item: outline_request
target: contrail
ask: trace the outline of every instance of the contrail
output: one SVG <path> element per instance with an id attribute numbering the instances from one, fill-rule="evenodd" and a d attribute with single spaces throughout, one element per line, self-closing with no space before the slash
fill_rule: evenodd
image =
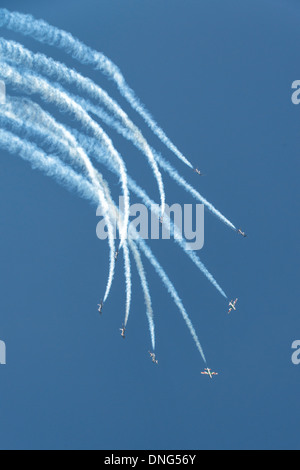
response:
<path id="1" fill-rule="evenodd" d="M 80 153 L 80 147 L 77 147 L 77 153 L 76 150 L 76 145 L 75 147 L 75 152 L 73 148 L 73 155 L 80 155 L 86 167 L 91 180 L 97 189 L 98 193 L 98 199 L 99 203 L 103 209 L 106 222 L 108 228 L 110 252 L 110 266 L 108 279 L 104 298 L 104 302 L 106 301 L 110 291 L 112 284 L 114 274 L 115 264 L 115 248 L 114 239 L 113 228 L 110 222 L 108 212 L 108 206 L 99 182 L 96 172 L 90 162 L 83 150 Z M 5 106 L 0 106 L 0 122 L 7 125 L 12 127 L 16 131 L 26 128 L 27 123 L 23 123 L 22 121 L 17 119 L 10 111 L 6 111 Z M 27 132 L 31 133 L 31 129 L 27 127 Z M 29 144 L 28 142 L 27 148 L 29 148 Z M 69 132 L 65 131 L 66 135 Z M 74 137 L 72 136 L 73 140 L 75 141 Z"/>
<path id="2" fill-rule="evenodd" d="M 209 202 L 192 186 L 181 176 L 179 174 L 159 153 L 155 152 L 155 156 L 157 161 L 162 168 L 181 186 L 197 200 L 198 200 L 207 207 L 207 209 L 225 224 L 231 228 L 231 229 L 236 230 L 236 227 L 218 210 Z"/>
<path id="3" fill-rule="evenodd" d="M 74 137 L 67 140 L 55 139 L 55 143 L 53 145 L 54 135 L 49 136 L 49 132 L 53 131 L 57 136 L 57 134 L 61 127 L 58 123 L 54 126 L 54 120 L 49 124 L 49 118 L 45 117 L 45 112 L 43 118 L 43 123 L 46 127 L 44 129 L 40 127 L 40 120 L 35 123 L 29 121 L 30 115 L 30 109 L 24 112 L 25 107 L 19 105 L 25 100 L 15 99 L 7 102 L 11 105 L 9 110 L 5 111 L 4 107 L 0 107 L 0 123 L 8 125 L 12 128 L 14 132 L 21 132 L 30 138 L 34 136 L 41 139 L 44 142 L 50 143 L 53 149 L 54 147 L 65 156 L 69 155 L 73 158 L 75 157 L 79 147 Z M 131 292 L 132 288 L 131 281 L 131 277 L 130 258 L 126 240 L 123 245 L 126 286 L 126 304 L 125 327 L 127 323 L 130 311 L 131 299 Z M 103 189 L 106 199 L 110 206 L 112 205 L 111 201 L 112 201 L 110 192 L 101 175 L 97 171 L 97 179 Z M 16 112 L 24 118 L 24 121 L 17 118 L 17 116 L 13 115 L 12 111 Z M 31 107 L 34 109 L 37 105 Z M 116 220 L 120 220 L 118 216 Z M 62 138 L 67 136 L 63 135 Z"/>
<path id="4" fill-rule="evenodd" d="M 36 73 L 44 75 L 54 80 L 68 84 L 70 86 L 75 85 L 81 92 L 86 93 L 92 98 L 106 106 L 113 114 L 117 118 L 122 122 L 122 125 L 128 128 L 133 136 L 139 147 L 147 157 L 158 184 L 161 200 L 161 211 L 163 216 L 165 209 L 165 193 L 161 174 L 154 156 L 150 147 L 140 131 L 133 123 L 122 109 L 106 92 L 96 85 L 93 81 L 70 69 L 63 64 L 45 56 L 44 54 L 37 53 L 33 53 L 18 43 L 0 38 L 0 56 L 4 59 L 31 70 Z M 84 101 L 74 100 L 81 105 Z M 75 98 L 69 92 L 68 94 L 70 98 Z"/>
<path id="5" fill-rule="evenodd" d="M 98 197 L 96 188 L 82 176 L 77 174 L 74 170 L 65 165 L 57 157 L 47 155 L 43 152 L 35 145 L 23 140 L 9 132 L 1 130 L 0 135 L 0 146 L 12 154 L 18 154 L 24 159 L 30 162 L 34 168 L 38 168 L 49 176 L 54 177 L 58 183 L 65 185 L 71 190 L 75 190 L 83 197 L 90 200 L 98 205 Z M 163 269 L 156 259 L 150 249 L 135 231 L 133 235 L 142 250 L 153 266 L 160 277 L 181 313 L 187 325 L 199 351 L 206 364 L 205 355 L 193 326 L 175 288 Z M 130 226 L 130 232 L 134 232 L 132 226 Z"/>
<path id="6" fill-rule="evenodd" d="M 145 241 L 140 237 L 133 225 L 129 223 L 130 211 L 130 192 L 134 193 L 159 218 L 163 216 L 162 223 L 171 230 L 175 241 L 218 291 L 226 298 L 226 294 L 196 254 L 179 234 L 177 227 L 165 213 L 166 199 L 162 174 L 162 170 L 231 229 L 236 230 L 235 226 L 176 171 L 168 161 L 148 143 L 141 131 L 112 97 L 92 80 L 43 54 L 31 52 L 19 43 L 0 38 L 0 78 L 19 93 L 38 96 L 48 105 L 55 105 L 61 113 L 68 113 L 80 126 L 80 131 L 62 123 L 29 99 L 7 97 L 6 104 L 0 107 L 0 146 L 12 154 L 17 154 L 32 165 L 91 202 L 101 206 L 109 242 L 109 271 L 104 299 L 105 303 L 111 290 L 116 264 L 115 237 L 117 228 L 120 235 L 119 249 L 123 249 L 126 290 L 126 299 L 124 327 L 128 323 L 132 298 L 131 254 L 135 262 L 143 290 L 152 346 L 155 350 L 155 330 L 151 298 L 141 254 L 148 259 L 174 301 L 188 327 L 202 358 L 206 362 L 204 353 L 193 325 L 173 284 Z M 119 68 L 104 55 L 91 49 L 69 34 L 31 16 L 13 12 L 0 8 L 0 25 L 14 32 L 29 36 L 43 43 L 57 47 L 80 62 L 89 65 L 103 73 L 116 84 L 121 94 L 143 118 L 154 133 L 179 159 L 193 169 L 192 165 L 169 139 L 128 85 Z M 154 175 L 160 192 L 160 206 L 154 203 L 147 193 L 129 176 L 122 156 L 116 149 L 112 141 L 102 128 L 99 119 L 130 141 L 145 155 Z M 92 157 L 119 177 L 125 202 L 124 207 L 119 209 L 114 202 L 108 183 L 92 163 Z"/>
<path id="7" fill-rule="evenodd" d="M 60 153 L 65 157 L 71 156 L 71 162 L 74 163 L 73 159 L 79 145 L 72 135 L 73 140 L 66 137 L 66 132 L 61 132 L 64 128 L 59 124 L 47 113 L 36 104 L 27 99 L 17 98 L 9 98 L 5 107 L 0 108 L 0 124 L 9 126 L 15 133 L 20 133 L 27 138 L 36 138 Z M 147 282 L 141 259 L 135 246 L 131 241 L 130 248 L 133 253 L 141 280 L 144 292 L 148 318 L 150 324 L 152 315 L 151 299 Z M 126 308 L 125 321 L 124 325 L 126 326 L 128 321 L 130 310 L 132 285 L 131 284 L 131 274 L 129 253 L 126 240 L 123 245 L 124 251 L 125 272 L 126 286 Z M 110 207 L 110 213 L 114 206 L 110 192 L 101 175 L 97 173 L 97 177 L 102 187 Z M 154 344 L 154 327 L 152 318 L 151 332 L 152 344 Z M 113 221 L 119 220 L 118 214 L 116 214 Z M 71 144 L 75 145 L 74 149 Z M 53 133 L 49 136 L 49 132 Z"/>
<path id="8" fill-rule="evenodd" d="M 153 254 L 151 250 L 144 241 L 139 237 L 137 241 L 141 249 L 152 265 L 161 279 L 175 303 L 179 309 L 184 319 L 200 353 L 205 363 L 206 363 L 206 359 L 201 345 L 195 330 L 190 319 L 174 286 L 164 270 L 158 262 Z"/>
<path id="9" fill-rule="evenodd" d="M 61 160 L 55 156 L 49 155 L 46 154 L 35 145 L 19 137 L 8 131 L 1 129 L 0 132 L 0 146 L 11 154 L 20 156 L 24 160 L 32 164 L 33 169 L 38 169 L 50 177 L 54 178 L 57 182 L 61 184 L 71 191 L 76 191 L 80 196 L 97 204 L 99 203 L 99 198 L 97 188 L 87 181 L 85 177 L 77 173 L 69 167 L 61 162 Z"/>
<path id="10" fill-rule="evenodd" d="M 14 63 L 55 80 L 66 83 L 71 86 L 74 85 L 82 92 L 86 92 L 93 98 L 105 104 L 115 116 L 121 120 L 122 124 L 130 130 L 149 162 L 158 184 L 161 198 L 161 210 L 163 215 L 165 208 L 165 193 L 161 174 L 151 149 L 140 131 L 133 123 L 115 101 L 111 99 L 109 95 L 99 87 L 91 80 L 84 77 L 75 71 L 58 62 L 39 53 L 34 54 L 20 44 L 0 38 L 0 56 L 4 59 Z M 73 98 L 72 94 L 68 93 L 69 97 Z"/>
<path id="11" fill-rule="evenodd" d="M 127 230 L 129 218 L 129 213 L 130 201 L 127 183 L 127 176 L 125 164 L 114 147 L 109 137 L 105 133 L 86 112 L 65 93 L 52 85 L 48 81 L 33 73 L 30 73 L 24 70 L 20 73 L 13 67 L 1 62 L 0 65 L 0 77 L 8 83 L 28 94 L 38 93 L 45 102 L 54 104 L 63 112 L 68 112 L 80 122 L 81 122 L 85 129 L 89 130 L 93 133 L 94 137 L 102 142 L 110 156 L 118 163 L 125 203 L 123 231 L 121 233 L 121 239 L 120 246 L 121 248 L 127 235 Z M 92 178 L 93 171 L 90 162 L 86 161 L 87 168 L 90 168 Z"/>
<path id="12" fill-rule="evenodd" d="M 61 49 L 84 65 L 88 64 L 103 73 L 116 84 L 121 94 L 130 104 L 135 111 L 141 115 L 147 124 L 158 138 L 183 162 L 192 169 L 192 165 L 170 140 L 162 129 L 158 125 L 148 111 L 136 96 L 134 92 L 128 85 L 119 68 L 109 59 L 104 54 L 92 49 L 74 37 L 69 33 L 52 26 L 41 20 L 37 20 L 32 16 L 15 12 L 11 12 L 6 9 L 0 9 L 0 26 L 21 34 L 31 37 L 38 41 Z"/>
<path id="13" fill-rule="evenodd" d="M 146 308 L 146 312 L 148 320 L 151 339 L 152 346 L 152 350 L 155 351 L 155 328 L 153 315 L 153 311 L 151 297 L 147 280 L 144 268 L 140 254 L 133 240 L 129 240 L 129 246 L 133 254 L 137 268 L 140 278 L 142 287 L 143 289 Z"/>
<path id="14" fill-rule="evenodd" d="M 24 137 L 31 140 L 34 138 L 39 145 L 40 143 L 52 152 L 58 150 L 65 158 L 69 159 L 71 164 L 80 168 L 80 170 L 86 170 L 85 162 L 81 154 L 86 152 L 79 145 L 75 138 L 69 130 L 58 122 L 48 113 L 40 108 L 39 105 L 26 98 L 13 97 L 7 96 L 6 102 L 5 106 L 0 107 L 1 119 L 2 124 L 13 129 L 14 133 L 19 133 Z"/>
<path id="15" fill-rule="evenodd" d="M 126 307 L 124 324 L 125 328 L 127 325 L 130 312 L 131 300 L 132 291 L 131 274 L 130 256 L 127 242 L 125 242 L 123 246 L 123 250 L 125 262 L 125 268 L 126 290 Z"/>
<path id="16" fill-rule="evenodd" d="M 54 147 L 66 157 L 69 153 L 71 157 L 74 151 L 69 142 L 65 141 L 64 136 L 60 131 L 60 126 L 54 118 L 53 118 L 38 105 L 29 100 L 17 98 L 13 102 L 15 101 L 14 112 L 22 116 L 26 120 L 19 122 L 15 128 L 16 132 L 27 129 L 29 135 L 35 136 L 45 142 L 48 133 L 51 132 L 56 136 L 60 135 L 60 139 L 56 138 Z M 130 248 L 133 253 L 144 292 L 145 300 L 147 311 L 147 315 L 149 319 L 153 350 L 155 345 L 154 334 L 153 314 L 150 295 L 145 273 L 143 267 L 140 255 L 134 243 L 129 240 Z M 130 311 L 132 286 L 131 277 L 130 259 L 126 240 L 123 246 L 124 254 L 126 289 L 126 309 L 124 326 L 126 326 L 128 321 Z M 115 214 L 112 218 L 114 223 L 120 220 L 119 216 L 112 200 L 112 197 L 108 186 L 100 175 L 97 175 L 104 190 L 106 198 L 110 206 L 110 212 Z M 36 121 L 32 120 L 29 124 L 28 118 L 32 118 L 37 117 Z M 53 147 L 53 134 L 49 140 Z M 44 129 L 40 128 L 41 124 L 46 127 Z M 23 105 L 28 104 L 28 109 Z M 76 146 L 80 145 L 76 141 Z"/>
<path id="17" fill-rule="evenodd" d="M 150 294 L 146 279 L 142 262 L 137 249 L 133 241 L 129 241 L 130 245 L 130 249 L 132 250 L 141 280 L 145 296 L 146 305 L 150 331 L 153 350 L 155 350 L 155 339 L 154 328 L 153 313 Z M 128 320 L 130 306 L 129 293 L 131 290 L 131 282 L 128 286 L 128 279 L 130 283 L 131 276 L 126 276 L 127 282 L 127 300 L 126 304 L 125 327 Z M 110 195 L 106 189 L 106 198 L 108 199 Z M 148 205 L 154 204 L 153 202 L 148 200 Z M 182 305 L 179 305 L 179 309 L 180 309 L 182 313 Z M 173 298 L 176 299 L 179 297 L 175 295 Z M 143 199 L 146 196 L 142 193 Z M 32 126 L 37 126 L 33 122 Z M 124 274 L 126 275 L 126 270 Z M 111 207 L 110 212 L 111 214 Z"/>
<path id="18" fill-rule="evenodd" d="M 127 240 L 125 240 L 122 248 L 124 255 L 125 278 L 126 286 L 126 303 L 125 314 L 124 327 L 126 328 L 128 322 L 130 311 L 132 295 L 131 265 L 130 261 L 130 257 Z M 109 210 L 111 222 L 117 226 L 120 226 L 121 216 L 123 219 L 123 214 L 120 214 L 114 202 L 108 185 L 102 176 L 103 175 L 99 175 L 100 182 L 104 190 L 107 201 L 109 206 Z"/>
<path id="19" fill-rule="evenodd" d="M 86 149 L 87 153 L 100 162 L 105 164 L 109 169 L 115 173 L 116 169 L 114 165 L 107 157 L 101 146 L 97 145 L 94 140 L 86 136 L 74 129 L 72 131 L 81 146 Z M 219 291 L 223 297 L 227 299 L 227 295 L 204 265 L 199 259 L 195 253 L 187 248 L 185 240 L 174 238 L 175 242 L 179 244 L 184 251 L 192 261 L 203 273 L 214 286 Z M 148 196 L 144 190 L 128 175 L 128 183 L 129 187 L 135 194 L 141 198 L 146 206 L 156 212 L 157 216 L 160 216 L 159 210 L 153 201 Z M 170 226 L 173 231 L 175 231 L 174 223 L 170 220 Z"/>
<path id="20" fill-rule="evenodd" d="M 78 149 L 80 148 L 74 137 L 71 135 L 72 139 L 63 140 L 55 138 L 63 126 L 57 124 L 53 118 L 52 122 L 45 112 L 43 115 L 43 124 L 45 128 L 41 127 L 41 121 L 39 118 L 36 122 L 28 120 L 34 116 L 30 114 L 30 108 L 26 110 L 26 107 L 20 105 L 26 100 L 18 99 L 12 99 L 8 98 L 8 105 L 4 107 L 0 107 L 0 123 L 9 126 L 14 132 L 20 132 L 24 135 L 29 138 L 35 137 L 50 145 L 52 149 L 56 148 L 61 153 L 65 156 L 71 156 L 71 159 L 78 157 Z M 131 277 L 130 260 L 126 239 L 123 246 L 124 252 L 124 259 L 126 286 L 126 323 L 127 323 L 130 311 L 131 297 Z M 100 174 L 96 170 L 96 176 L 98 181 L 103 189 L 106 199 L 111 206 L 111 195 L 108 187 Z M 20 120 L 14 113 L 18 113 L 25 120 Z M 36 110 L 38 106 L 32 103 L 31 109 Z M 69 131 L 65 131 L 61 137 L 64 138 Z M 54 135 L 48 135 L 53 131 Z M 40 118 L 42 113 L 38 113 Z M 106 295 L 103 299 L 107 299 Z M 115 257 L 113 261 L 115 262 Z"/>
<path id="21" fill-rule="evenodd" d="M 221 221 L 236 232 L 237 228 L 229 220 L 197 191 L 193 186 L 188 183 L 168 161 L 159 153 L 153 149 L 150 149 L 160 167 L 169 174 L 170 177 L 187 192 L 193 196 L 197 200 L 204 204 L 209 211 Z M 135 138 L 130 129 L 121 125 L 120 123 L 98 106 L 96 106 L 84 99 L 80 97 L 71 96 L 75 100 L 85 109 L 101 119 L 106 124 L 113 128 L 122 136 L 133 143 L 139 150 L 143 150 L 139 145 L 139 141 Z"/>

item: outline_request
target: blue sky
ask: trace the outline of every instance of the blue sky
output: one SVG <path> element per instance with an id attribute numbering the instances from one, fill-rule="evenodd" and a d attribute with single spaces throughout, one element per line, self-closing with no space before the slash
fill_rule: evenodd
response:
<path id="1" fill-rule="evenodd" d="M 101 319 L 95 307 L 103 294 L 108 270 L 108 248 L 95 235 L 97 221 L 93 207 L 32 169 L 17 157 L 1 151 L 0 177 L 1 223 L 1 298 L 0 339 L 7 343 L 7 365 L 0 368 L 0 448 L 5 449 L 280 449 L 299 448 L 298 428 L 299 416 L 298 392 L 300 368 L 291 363 L 292 342 L 300 338 L 300 324 L 298 304 L 299 248 L 299 188 L 300 108 L 291 103 L 291 83 L 300 78 L 298 55 L 300 8 L 298 1 L 260 0 L 216 0 L 208 2 L 200 0 L 54 0 L 50 2 L 1 0 L 2 7 L 30 13 L 72 33 L 94 48 L 102 51 L 118 64 L 131 86 L 176 144 L 207 176 L 198 178 L 165 150 L 140 119 L 119 96 L 115 87 L 99 74 L 77 64 L 60 52 L 4 31 L 3 36 L 17 39 L 31 49 L 44 52 L 87 73 L 118 100 L 155 146 L 212 202 L 229 218 L 248 232 L 249 238 L 244 240 L 206 212 L 205 221 L 205 246 L 199 255 L 230 297 L 239 297 L 239 311 L 228 317 L 226 302 L 171 242 L 152 242 L 153 250 L 177 287 L 198 333 L 210 366 L 221 374 L 213 382 L 200 375 L 204 365 L 181 317 L 150 265 L 146 264 L 156 318 L 158 367 L 154 367 L 147 356 L 150 343 L 139 280 L 135 272 L 133 303 L 126 341 L 122 341 L 118 331 L 124 315 L 124 275 L 120 261 L 112 292 Z M 117 146 L 127 158 L 128 167 L 136 179 L 157 199 L 157 188 L 144 162 L 138 163 L 139 154 L 111 132 Z M 167 202 L 188 202 L 192 199 L 166 177 Z M 111 178 L 112 187 L 117 191 L 116 180 Z"/>

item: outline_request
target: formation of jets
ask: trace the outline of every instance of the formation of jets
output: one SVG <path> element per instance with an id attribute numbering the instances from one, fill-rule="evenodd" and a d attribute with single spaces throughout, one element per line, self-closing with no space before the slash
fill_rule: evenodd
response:
<path id="1" fill-rule="evenodd" d="M 212 380 L 213 378 L 213 376 L 217 376 L 219 374 L 215 372 L 210 371 L 212 370 L 208 368 L 207 368 L 203 371 L 205 372 L 201 372 L 202 375 L 208 375 Z"/>
<path id="2" fill-rule="evenodd" d="M 202 375 L 206 375 L 213 379 L 213 377 L 218 375 L 218 373 L 214 372 L 212 372 L 212 370 L 208 368 L 206 368 L 203 373 L 202 371 L 201 373 Z M 230 314 L 232 310 L 236 311 L 236 307 L 238 300 L 239 299 L 235 299 L 235 300 L 230 302 L 229 305 L 229 309 L 228 314 Z M 149 351 L 149 353 L 153 363 L 157 365 L 158 361 L 155 354 Z M 126 327 L 123 325 L 120 329 L 122 338 L 126 339 L 125 338 Z M 98 311 L 101 315 L 102 313 L 103 305 L 103 301 L 101 301 L 101 302 L 98 306 Z"/>
<path id="3" fill-rule="evenodd" d="M 201 373 L 202 375 L 206 375 L 213 379 L 213 377 L 218 375 L 218 373 L 210 371 L 212 370 L 208 368 L 206 368 L 203 373 L 202 371 Z M 232 310 L 236 311 L 236 307 L 238 300 L 239 299 L 235 299 L 235 300 L 230 302 L 229 305 L 230 308 L 228 313 L 230 314 Z M 149 353 L 153 363 L 157 365 L 158 361 L 155 354 L 149 351 Z M 126 339 L 125 338 L 126 327 L 123 325 L 120 329 L 122 338 Z M 98 311 L 101 315 L 102 314 L 103 306 L 103 302 L 102 300 L 98 306 Z"/>
<path id="4" fill-rule="evenodd" d="M 158 359 L 157 361 L 155 353 L 151 353 L 149 350 L 149 353 L 153 363 L 156 364 L 158 364 Z"/>
<path id="5" fill-rule="evenodd" d="M 206 368 L 203 373 L 202 371 L 201 374 L 203 375 L 207 375 L 212 379 L 213 377 L 218 375 L 218 373 L 210 371 L 212 370 L 208 368 Z M 234 299 L 236 300 L 230 302 L 229 305 L 230 308 L 228 313 L 230 314 L 232 310 L 236 310 L 236 306 L 238 301 L 238 299 Z M 149 351 L 149 353 L 153 363 L 157 365 L 158 361 L 155 354 Z M 120 329 L 122 338 L 126 339 L 125 338 L 126 327 L 123 325 Z M 102 314 L 103 306 L 103 301 L 101 301 L 101 302 L 98 306 L 98 311 L 101 315 Z"/>
<path id="6" fill-rule="evenodd" d="M 236 312 L 236 305 L 238 301 L 238 299 L 234 299 L 236 300 L 230 302 L 229 304 L 230 310 L 229 308 L 228 314 L 230 314 L 232 310 L 235 310 Z"/>
<path id="7" fill-rule="evenodd" d="M 210 377 L 210 379 L 213 379 L 213 377 L 218 375 L 218 373 L 214 372 L 213 373 L 211 369 L 207 368 L 202 372 L 201 373 L 202 375 L 206 375 Z M 236 307 L 238 300 L 239 299 L 235 299 L 235 300 L 230 302 L 229 305 L 229 309 L 228 314 L 230 314 L 234 309 L 236 312 Z M 154 364 L 158 364 L 155 353 L 153 353 L 149 351 L 150 356 Z M 245 238 L 247 237 L 247 234 L 244 232 L 239 228 L 238 230 L 237 228 L 237 233 Z M 123 325 L 121 329 L 120 327 L 121 335 L 125 340 L 125 335 L 126 329 L 124 325 Z M 101 302 L 98 306 L 98 311 L 101 315 L 102 313 L 103 305 L 103 301 L 101 301 Z M 195 167 L 194 172 L 200 176 L 204 176 L 202 172 L 197 168 L 196 169 Z M 119 250 L 116 250 L 115 255 L 115 260 L 117 260 L 119 255 Z M 160 217 L 160 221 L 163 225 L 163 217 Z"/>

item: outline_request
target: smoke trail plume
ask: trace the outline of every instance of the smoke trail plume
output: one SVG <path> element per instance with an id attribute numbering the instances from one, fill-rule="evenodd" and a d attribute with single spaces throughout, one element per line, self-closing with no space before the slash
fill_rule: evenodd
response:
<path id="1" fill-rule="evenodd" d="M 57 182 L 66 186 L 71 190 L 75 190 L 83 197 L 90 200 L 98 205 L 98 197 L 96 188 L 82 176 L 77 174 L 76 172 L 65 165 L 57 157 L 47 155 L 36 146 L 19 138 L 7 131 L 1 130 L 0 135 L 0 146 L 12 154 L 17 154 L 32 164 L 33 168 L 37 168 L 50 176 L 55 178 Z M 134 237 L 142 250 L 153 266 L 163 282 L 181 313 L 196 344 L 197 348 L 206 363 L 205 356 L 197 335 L 179 296 L 175 288 L 163 269 L 154 256 L 150 249 L 146 244 L 130 226 L 130 235 Z"/>
<path id="2" fill-rule="evenodd" d="M 159 166 L 168 173 L 171 178 L 187 192 L 193 196 L 197 200 L 204 204 L 209 211 L 221 221 L 233 230 L 236 231 L 236 227 L 218 210 L 181 176 L 175 168 L 160 154 L 153 149 L 151 150 Z M 75 100 L 81 104 L 83 108 L 90 112 L 102 120 L 106 124 L 115 129 L 122 136 L 133 143 L 138 148 L 143 151 L 139 144 L 138 140 L 134 136 L 129 128 L 122 125 L 112 116 L 108 115 L 103 109 L 94 105 L 81 97 L 72 96 L 74 100 Z"/>
<path id="3" fill-rule="evenodd" d="M 140 278 L 142 287 L 143 289 L 147 316 L 148 320 L 151 339 L 152 346 L 152 350 L 155 351 L 155 329 L 153 313 L 152 304 L 149 288 L 144 268 L 140 254 L 135 244 L 132 240 L 129 240 L 129 245 L 134 257 Z"/>
<path id="4" fill-rule="evenodd" d="M 100 162 L 106 165 L 112 172 L 116 172 L 116 169 L 101 148 L 101 146 L 97 145 L 94 141 L 76 130 L 72 130 L 78 141 L 86 150 L 88 154 L 95 158 Z M 179 237 L 174 237 L 175 242 L 178 243 L 192 261 L 203 273 L 214 286 L 219 291 L 223 297 L 227 299 L 227 295 L 204 265 L 199 259 L 196 254 L 187 248 L 185 241 L 178 238 Z M 160 212 L 155 203 L 151 200 L 143 189 L 129 176 L 128 181 L 129 188 L 138 196 L 140 197 L 146 206 L 156 212 L 157 216 L 160 217 Z M 173 222 L 165 215 L 163 223 L 169 222 L 173 233 L 175 233 L 175 228 Z"/>
<path id="5" fill-rule="evenodd" d="M 123 97 L 127 100 L 135 111 L 141 115 L 147 124 L 158 138 L 183 162 L 187 165 L 192 168 L 192 165 L 169 139 L 137 97 L 134 92 L 127 84 L 119 68 L 109 59 L 102 53 L 96 51 L 87 46 L 67 32 L 54 27 L 41 20 L 34 19 L 31 15 L 27 15 L 15 12 L 11 12 L 6 9 L 0 9 L 0 27 L 4 27 L 15 32 L 31 37 L 38 41 L 61 49 L 83 64 L 88 64 L 103 73 L 110 79 L 114 81 Z"/>
<path id="6" fill-rule="evenodd" d="M 125 203 L 124 220 L 123 228 L 121 234 L 121 247 L 127 235 L 127 230 L 129 218 L 129 209 L 130 203 L 127 182 L 127 176 L 125 164 L 114 147 L 110 139 L 100 127 L 90 117 L 86 112 L 65 93 L 52 85 L 45 79 L 43 79 L 35 74 L 24 71 L 20 74 L 15 68 L 4 63 L 0 63 L 0 75 L 5 82 L 28 94 L 38 93 L 44 101 L 55 105 L 63 112 L 68 112 L 83 125 L 84 128 L 93 133 L 94 137 L 102 142 L 111 158 L 117 162 L 120 173 Z M 94 170 L 88 158 L 84 157 L 90 177 L 93 178 Z"/>
<path id="7" fill-rule="evenodd" d="M 62 82 L 71 86 L 74 85 L 78 88 L 80 92 L 87 93 L 90 97 L 103 104 L 111 111 L 116 118 L 120 119 L 123 126 L 128 128 L 139 147 L 147 157 L 158 184 L 161 198 L 161 210 L 163 215 L 165 208 L 165 195 L 162 178 L 157 163 L 150 147 L 140 131 L 132 122 L 127 115 L 117 103 L 109 97 L 109 95 L 99 87 L 91 80 L 70 69 L 63 64 L 45 56 L 44 54 L 37 53 L 33 53 L 18 43 L 0 38 L 0 56 L 4 59 L 29 69 L 36 73 L 42 74 L 56 81 Z M 75 98 L 69 92 L 68 96 L 73 99 Z M 81 105 L 78 99 L 74 100 Z"/>

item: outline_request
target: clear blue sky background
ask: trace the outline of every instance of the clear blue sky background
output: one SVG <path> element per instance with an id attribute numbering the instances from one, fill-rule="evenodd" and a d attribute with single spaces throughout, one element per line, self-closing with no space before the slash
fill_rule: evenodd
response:
<path id="1" fill-rule="evenodd" d="M 201 180 L 167 152 L 163 152 L 200 191 L 237 225 L 248 231 L 249 239 L 243 239 L 206 212 L 205 247 L 199 255 L 231 298 L 240 298 L 238 313 L 227 316 L 227 303 L 171 242 L 152 243 L 153 249 L 177 287 L 194 323 L 211 367 L 221 374 L 213 382 L 200 375 L 204 365 L 181 317 L 150 265 L 146 264 L 156 317 L 158 367 L 153 366 L 148 355 L 150 343 L 139 280 L 135 272 L 133 303 L 126 342 L 121 339 L 118 331 L 124 316 L 124 280 L 121 258 L 111 296 L 100 319 L 95 306 L 103 295 L 108 269 L 108 248 L 95 237 L 96 218 L 94 208 L 32 169 L 17 157 L 1 152 L 0 175 L 1 225 L 1 297 L 0 338 L 7 343 L 7 366 L 0 368 L 0 448 L 75 449 L 164 449 L 299 448 L 299 368 L 291 363 L 291 343 L 300 337 L 299 300 L 299 188 L 300 108 L 291 104 L 291 83 L 300 77 L 298 50 L 300 6 L 297 0 L 99 0 L 1 1 L 1 6 L 33 14 L 72 33 L 94 48 L 103 51 L 120 66 L 129 83 L 181 150 L 207 174 Z M 137 152 L 111 132 L 134 177 L 157 199 L 157 190 L 147 166 Z M 164 150 L 144 124 L 119 96 L 117 90 L 101 75 L 75 64 L 84 73 L 88 73 L 117 98 L 156 148 Z M 43 51 L 71 65 L 76 63 L 58 51 L 4 31 L 0 35 L 17 39 L 35 51 Z M 167 202 L 191 202 L 191 198 L 179 189 L 166 176 Z M 109 177 L 113 188 L 117 191 L 117 179 Z"/>

